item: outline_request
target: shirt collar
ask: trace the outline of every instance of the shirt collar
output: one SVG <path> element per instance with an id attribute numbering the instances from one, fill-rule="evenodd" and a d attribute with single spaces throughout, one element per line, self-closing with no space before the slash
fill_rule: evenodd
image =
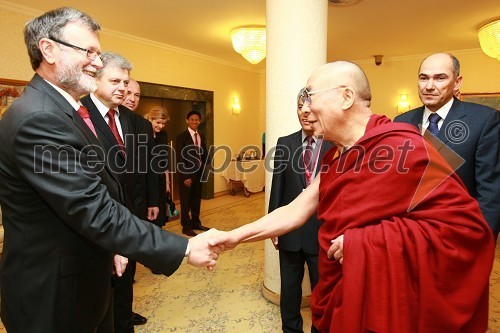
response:
<path id="1" fill-rule="evenodd" d="M 444 120 L 449 112 L 453 103 L 454 99 L 453 97 L 452 99 L 435 112 L 436 113 L 440 116 L 441 120 Z M 433 112 L 428 109 L 426 105 L 424 111 L 423 116 L 423 120 L 422 124 L 427 124 L 428 122 L 429 115 L 433 113 Z"/>
<path id="2" fill-rule="evenodd" d="M 190 133 L 192 137 L 195 133 L 199 133 L 192 130 L 192 129 L 188 127 L 188 130 Z"/>
<path id="3" fill-rule="evenodd" d="M 59 87 L 44 79 L 44 80 L 60 93 L 71 105 L 76 111 L 78 110 L 81 105 L 81 103 L 77 102 L 69 93 Z"/>
<path id="4" fill-rule="evenodd" d="M 90 97 L 91 99 L 94 103 L 102 117 L 107 117 L 107 114 L 110 108 L 109 108 L 105 105 L 92 93 L 91 92 Z M 116 113 L 115 114 L 118 118 L 120 114 L 118 106 L 112 109 L 114 109 Z"/>
<path id="5" fill-rule="evenodd" d="M 322 143 L 322 139 L 318 138 L 318 137 L 313 135 L 312 148 L 315 149 L 321 145 Z M 306 139 L 307 135 L 302 129 L 301 133 L 302 141 L 301 141 L 304 148 L 307 144 L 307 140 Z"/>

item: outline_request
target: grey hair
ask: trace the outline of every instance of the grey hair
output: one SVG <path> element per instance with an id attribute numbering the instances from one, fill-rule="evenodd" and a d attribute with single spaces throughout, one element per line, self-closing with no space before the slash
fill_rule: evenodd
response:
<path id="1" fill-rule="evenodd" d="M 454 77 L 455 79 L 459 77 L 460 75 L 460 63 L 458 59 L 454 56 L 451 54 L 448 55 L 451 57 L 453 65 L 453 69 Z"/>
<path id="2" fill-rule="evenodd" d="M 119 54 L 111 52 L 103 52 L 101 55 L 102 59 L 103 67 L 97 70 L 96 73 L 96 77 L 98 78 L 102 77 L 104 71 L 106 67 L 111 66 L 116 67 L 127 70 L 129 74 L 133 67 L 131 63 L 125 58 Z"/>
<path id="3" fill-rule="evenodd" d="M 24 38 L 30 59 L 32 68 L 35 70 L 39 67 L 43 59 L 42 53 L 39 48 L 39 41 L 43 38 L 49 38 L 51 37 L 61 39 L 64 29 L 68 23 L 78 22 L 87 27 L 92 31 L 97 33 L 101 28 L 98 22 L 88 15 L 76 9 L 69 7 L 62 7 L 47 12 L 38 17 L 28 21 L 24 29 Z"/>

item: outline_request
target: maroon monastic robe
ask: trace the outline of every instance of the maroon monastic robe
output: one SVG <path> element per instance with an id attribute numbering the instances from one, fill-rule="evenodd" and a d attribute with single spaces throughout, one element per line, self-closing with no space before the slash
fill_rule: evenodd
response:
<path id="1" fill-rule="evenodd" d="M 356 333 L 360 332 L 401 333 L 415 332 L 424 333 L 481 333 L 487 330 L 489 278 L 494 258 L 494 241 L 492 233 L 480 212 L 478 204 L 467 192 L 463 184 L 440 155 L 420 134 L 415 128 L 406 124 L 392 123 L 387 117 L 372 115 L 364 134 L 355 145 L 335 159 L 331 150 L 322 162 L 330 167 L 321 177 L 318 216 L 323 222 L 319 235 L 320 246 L 319 261 L 320 280 L 313 292 L 311 304 L 314 325 L 323 332 Z M 331 241 L 344 234 L 344 258 L 343 265 L 326 257 Z"/>

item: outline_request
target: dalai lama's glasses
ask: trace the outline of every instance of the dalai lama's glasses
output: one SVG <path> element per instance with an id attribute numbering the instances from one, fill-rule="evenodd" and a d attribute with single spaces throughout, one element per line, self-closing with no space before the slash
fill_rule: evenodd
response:
<path id="1" fill-rule="evenodd" d="M 320 89 L 309 91 L 308 88 L 302 88 L 299 93 L 299 97 L 304 103 L 306 102 L 310 104 L 311 104 L 311 96 L 320 92 L 326 91 L 329 90 L 344 88 L 346 88 L 346 86 L 342 85 L 338 86 Z"/>
<path id="2" fill-rule="evenodd" d="M 84 51 L 87 58 L 93 61 L 94 61 L 98 56 L 102 62 L 103 58 L 100 52 L 95 50 L 89 49 L 87 49 L 68 43 L 60 40 L 53 37 L 48 37 L 48 39 L 68 47 L 75 49 L 75 50 Z"/>

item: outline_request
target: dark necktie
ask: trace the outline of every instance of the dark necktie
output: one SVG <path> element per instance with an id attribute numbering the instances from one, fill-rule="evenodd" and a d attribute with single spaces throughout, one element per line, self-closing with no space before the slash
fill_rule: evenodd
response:
<path id="1" fill-rule="evenodd" d="M 307 185 L 309 185 L 311 181 L 312 177 L 312 163 L 313 149 L 312 147 L 313 139 L 310 135 L 306 137 L 307 144 L 304 150 L 304 154 L 303 156 L 305 171 L 306 181 Z"/>
<path id="2" fill-rule="evenodd" d="M 110 128 L 110 129 L 114 136 L 122 152 L 125 153 L 125 150 L 123 141 L 120 135 L 116 124 L 115 117 L 115 111 L 114 109 L 110 109 L 107 114 L 108 118 L 108 124 Z"/>
<path id="3" fill-rule="evenodd" d="M 432 113 L 429 117 L 429 123 L 428 130 L 435 136 L 437 136 L 439 131 L 438 124 L 438 123 L 441 118 L 437 113 Z"/>
<path id="4" fill-rule="evenodd" d="M 80 107 L 77 112 L 91 130 L 96 137 L 97 137 L 97 135 L 93 124 L 90 118 L 90 116 L 88 110 L 82 105 Z"/>

